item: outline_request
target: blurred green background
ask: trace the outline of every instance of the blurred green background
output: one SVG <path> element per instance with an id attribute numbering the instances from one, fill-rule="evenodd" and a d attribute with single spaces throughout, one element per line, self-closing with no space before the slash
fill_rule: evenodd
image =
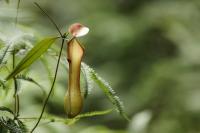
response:
<path id="1" fill-rule="evenodd" d="M 95 69 L 97 73 L 107 81 L 108 81 L 124 103 L 125 110 L 132 121 L 128 122 L 115 113 L 89 118 L 82 119 L 77 123 L 71 126 L 68 126 L 61 123 L 46 123 L 42 122 L 36 132 L 41 133 L 144 133 L 200 133 L 200 38 L 200 0 L 56 0 L 35 0 L 53 17 L 63 32 L 67 32 L 67 28 L 71 23 L 79 22 L 89 27 L 90 31 L 88 35 L 80 39 L 85 47 L 85 54 L 84 61 Z M 26 28 L 26 32 L 32 33 L 36 40 L 48 36 L 54 36 L 59 34 L 49 21 L 33 3 L 33 0 L 21 0 L 18 18 L 18 24 Z M 35 86 L 26 82 L 22 84 L 21 97 L 21 113 L 24 117 L 33 116 L 37 117 L 41 109 L 43 97 L 40 90 Z M 61 67 L 55 89 L 54 95 L 52 96 L 47 108 L 47 112 L 61 116 L 66 117 L 63 108 L 63 99 L 67 84 L 67 71 Z M 2 0 L 0 2 L 0 30 L 1 34 L 8 33 L 8 38 L 11 33 L 15 36 L 12 26 L 15 20 L 16 12 L 16 0 L 10 0 L 9 4 Z M 85 102 L 84 112 L 96 110 L 102 110 L 113 107 L 108 100 L 97 86 L 94 86 L 88 98 Z M 32 65 L 30 74 L 48 90 L 50 85 L 47 77 L 45 69 L 41 67 L 41 62 L 37 62 Z M 7 105 L 12 107 L 12 93 L 9 97 L 0 99 L 0 105 Z M 54 73 L 55 64 L 56 60 L 49 60 L 49 67 Z M 31 129 L 34 123 L 27 122 Z"/>

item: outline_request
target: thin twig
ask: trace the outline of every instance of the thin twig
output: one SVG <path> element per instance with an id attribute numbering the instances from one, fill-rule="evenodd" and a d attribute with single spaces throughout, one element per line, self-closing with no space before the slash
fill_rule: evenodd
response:
<path id="1" fill-rule="evenodd" d="M 38 3 L 34 2 L 35 5 L 46 15 L 55 27 L 59 33 L 61 37 L 62 35 L 62 34 L 59 28 L 58 27 L 58 26 L 52 18 L 48 15 L 44 9 L 42 9 Z"/>
<path id="2" fill-rule="evenodd" d="M 54 77 L 51 88 L 47 97 L 45 100 L 45 102 L 43 106 L 42 111 L 40 115 L 36 124 L 31 131 L 31 133 L 35 130 L 38 125 L 39 124 L 44 112 L 44 111 L 49 99 L 54 87 L 55 82 L 57 77 L 58 69 L 60 61 L 62 51 L 64 44 L 64 40 L 66 39 L 62 38 L 62 42 L 61 47 L 59 54 L 59 55 L 57 63 Z"/>
<path id="3" fill-rule="evenodd" d="M 17 7 L 17 12 L 15 20 L 15 27 L 17 25 L 18 19 L 19 8 L 21 0 L 18 0 Z"/>
<path id="4" fill-rule="evenodd" d="M 19 115 L 19 105 L 20 107 L 19 102 L 19 95 L 17 94 L 18 88 L 17 81 L 15 77 L 13 78 L 14 82 L 14 100 L 15 98 L 14 107 L 15 117 L 18 117 Z M 15 67 L 15 50 L 13 50 L 13 70 Z"/>

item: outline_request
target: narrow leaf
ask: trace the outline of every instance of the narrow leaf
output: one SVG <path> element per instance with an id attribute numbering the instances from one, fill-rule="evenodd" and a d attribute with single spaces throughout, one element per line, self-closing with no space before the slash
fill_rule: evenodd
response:
<path id="1" fill-rule="evenodd" d="M 10 113 L 14 115 L 13 111 L 10 109 L 6 107 L 2 106 L 0 106 L 0 111 L 5 111 Z"/>
<path id="2" fill-rule="evenodd" d="M 4 65 L 6 63 L 8 55 L 12 52 L 9 52 L 10 46 L 11 45 L 7 45 L 7 46 L 1 49 L 0 52 L 0 66 Z"/>
<path id="3" fill-rule="evenodd" d="M 84 63 L 82 63 L 82 68 L 86 70 L 84 71 L 90 76 L 91 80 L 93 80 L 100 88 L 101 89 L 102 89 L 105 94 L 116 108 L 116 109 L 122 117 L 126 119 L 126 120 L 130 120 L 129 119 L 125 113 L 123 104 L 121 100 L 120 100 L 118 96 L 116 96 L 115 92 L 112 88 L 108 83 L 109 82 L 107 82 L 97 74 L 94 70 Z"/>
<path id="4" fill-rule="evenodd" d="M 24 123 L 18 119 L 14 120 L 8 117 L 0 117 L 0 127 L 7 129 L 7 130 L 4 131 L 8 131 L 9 129 L 9 133 L 27 133 L 28 131 Z M 3 132 L 1 133 L 5 133 L 7 132 Z"/>
<path id="5" fill-rule="evenodd" d="M 7 85 L 5 84 L 5 80 L 4 80 L 0 78 L 0 88 L 1 86 L 4 90 L 8 89 Z"/>
<path id="6" fill-rule="evenodd" d="M 5 0 L 8 5 L 10 1 L 11 0 Z"/>
<path id="7" fill-rule="evenodd" d="M 36 81 L 32 78 L 28 76 L 19 74 L 19 76 L 18 74 L 15 78 L 20 80 L 24 80 L 32 83 L 38 86 L 42 91 L 44 96 L 46 95 L 46 93 L 43 87 L 44 86 L 42 86 Z"/>
<path id="8" fill-rule="evenodd" d="M 23 133 L 28 133 L 28 130 L 26 126 L 21 120 L 17 119 L 17 124 L 18 122 L 19 127 Z"/>
<path id="9" fill-rule="evenodd" d="M 35 61 L 44 53 L 46 52 L 49 47 L 53 44 L 58 37 L 53 37 L 51 38 L 47 38 L 41 41 L 34 46 L 28 53 L 20 62 L 16 67 L 6 78 L 6 80 L 8 80 L 16 75 L 23 70 L 28 67 Z"/>
<path id="10" fill-rule="evenodd" d="M 84 113 L 79 115 L 72 119 L 70 119 L 64 123 L 67 123 L 65 124 L 72 125 L 73 124 L 82 118 L 84 118 L 96 116 L 105 115 L 112 112 L 112 109 L 107 109 L 109 110 L 100 111 L 96 111 Z"/>

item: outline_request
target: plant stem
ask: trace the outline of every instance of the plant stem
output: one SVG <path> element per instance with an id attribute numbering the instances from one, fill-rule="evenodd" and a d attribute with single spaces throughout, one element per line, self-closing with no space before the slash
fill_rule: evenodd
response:
<path id="1" fill-rule="evenodd" d="M 62 34 L 59 28 L 58 27 L 58 26 L 54 21 L 46 12 L 44 9 L 42 9 L 38 3 L 34 2 L 35 5 L 46 15 L 55 27 L 59 33 L 61 37 L 62 35 Z"/>
<path id="2" fill-rule="evenodd" d="M 44 111 L 49 99 L 54 87 L 55 82 L 57 77 L 58 69 L 61 57 L 62 50 L 64 45 L 64 40 L 65 40 L 63 36 L 62 37 L 62 41 L 61 48 L 59 54 L 58 60 L 57 63 L 54 77 L 51 88 L 46 99 L 45 100 L 42 110 L 41 114 L 40 115 L 36 124 L 31 131 L 31 133 L 35 130 L 40 122 L 40 121 L 42 118 Z"/>
<path id="3" fill-rule="evenodd" d="M 21 0 L 18 0 L 17 5 L 17 12 L 15 20 L 15 27 L 17 24 L 18 20 L 19 8 Z"/>
<path id="4" fill-rule="evenodd" d="M 19 105 L 20 107 L 19 102 L 19 95 L 17 94 L 18 88 L 17 81 L 15 77 L 13 78 L 14 82 L 14 100 L 15 98 L 14 107 L 15 117 L 18 117 L 19 115 Z M 15 67 L 15 50 L 13 50 L 13 70 Z"/>

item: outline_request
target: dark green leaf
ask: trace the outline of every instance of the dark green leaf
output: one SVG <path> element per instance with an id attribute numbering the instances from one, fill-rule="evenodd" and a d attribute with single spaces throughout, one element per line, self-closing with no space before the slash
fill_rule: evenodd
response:
<path id="1" fill-rule="evenodd" d="M 91 117 L 100 115 L 104 115 L 112 112 L 114 110 L 112 109 L 107 109 L 109 110 L 97 111 L 87 112 L 79 115 L 75 117 L 77 119 L 78 117 L 78 119 L 87 117 Z"/>
<path id="2" fill-rule="evenodd" d="M 0 111 L 6 111 L 14 115 L 13 111 L 10 109 L 6 107 L 2 106 L 0 106 Z"/>
<path id="3" fill-rule="evenodd" d="M 8 3 L 9 5 L 10 0 L 5 0 L 7 4 Z"/>
<path id="4" fill-rule="evenodd" d="M 82 118 L 92 117 L 94 116 L 105 115 L 112 112 L 114 110 L 112 109 L 107 109 L 109 110 L 97 111 L 88 112 L 81 114 L 80 114 L 77 116 L 71 119 L 68 119 L 55 116 L 51 116 L 46 119 L 48 119 L 54 122 L 60 122 L 64 123 L 68 125 L 72 125 L 73 124 Z"/>
<path id="5" fill-rule="evenodd" d="M 51 37 L 53 38 L 48 38 L 44 39 L 35 45 L 28 53 L 20 62 L 16 67 L 6 78 L 6 80 L 7 80 L 13 77 L 23 70 L 28 67 L 35 61 L 44 53 L 46 52 L 49 47 L 53 44 L 58 37 Z"/>

